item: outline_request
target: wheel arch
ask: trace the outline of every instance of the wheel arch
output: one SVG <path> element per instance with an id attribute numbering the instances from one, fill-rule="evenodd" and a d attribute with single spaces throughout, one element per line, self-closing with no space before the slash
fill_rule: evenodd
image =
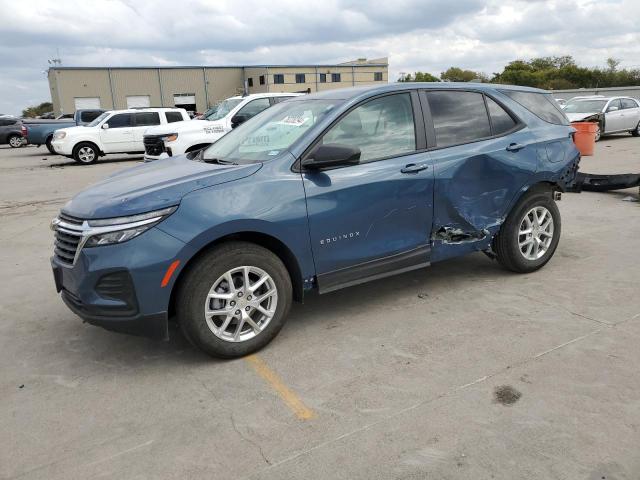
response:
<path id="1" fill-rule="evenodd" d="M 253 243 L 267 249 L 273 253 L 283 262 L 290 276 L 293 289 L 293 297 L 295 301 L 302 302 L 304 297 L 304 291 L 302 275 L 300 266 L 294 254 L 286 244 L 272 235 L 257 231 L 242 231 L 224 235 L 206 244 L 188 259 L 186 263 L 180 270 L 177 277 L 173 283 L 168 306 L 169 316 L 175 315 L 175 302 L 178 289 L 188 272 L 197 262 L 197 260 L 213 248 L 223 243 L 231 241 L 243 241 Z"/>

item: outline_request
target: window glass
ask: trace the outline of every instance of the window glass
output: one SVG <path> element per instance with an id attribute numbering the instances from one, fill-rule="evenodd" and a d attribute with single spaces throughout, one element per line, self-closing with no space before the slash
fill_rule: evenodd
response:
<path id="1" fill-rule="evenodd" d="M 332 82 L 340 82 L 341 80 L 341 74 L 339 73 L 333 73 L 331 74 Z"/>
<path id="2" fill-rule="evenodd" d="M 482 94 L 478 93 L 461 91 L 438 91 L 427 93 L 430 108 L 435 130 L 437 147 L 443 147 L 470 142 L 491 136 L 491 131 L 489 121 Z"/>
<path id="3" fill-rule="evenodd" d="M 491 118 L 492 130 L 493 135 L 499 135 L 508 131 L 515 127 L 517 123 L 501 106 L 488 96 L 485 96 L 488 108 L 489 114 Z"/>
<path id="4" fill-rule="evenodd" d="M 508 96 L 534 114 L 548 123 L 564 125 L 568 125 L 569 121 L 561 109 L 549 94 L 507 90 L 500 91 Z"/>
<path id="5" fill-rule="evenodd" d="M 322 144 L 340 144 L 359 148 L 361 152 L 360 163 L 387 157 L 401 155 L 416 150 L 414 121 L 410 94 L 402 94 L 390 95 L 372 100 L 354 109 L 344 117 L 326 133 L 322 140 Z"/>
<path id="6" fill-rule="evenodd" d="M 272 97 L 273 103 L 279 103 L 296 97 L 290 96 L 279 96 L 277 97 Z"/>
<path id="7" fill-rule="evenodd" d="M 589 113 L 600 112 L 604 109 L 607 102 L 606 100 L 570 100 L 566 105 L 564 109 L 565 113 Z"/>
<path id="8" fill-rule="evenodd" d="M 81 121 L 84 122 L 91 122 L 97 118 L 102 114 L 102 113 L 103 112 L 95 110 L 97 111 L 87 111 L 81 112 Z M 71 115 L 71 118 L 73 118 L 73 115 Z"/>
<path id="9" fill-rule="evenodd" d="M 296 73 L 295 78 L 296 83 L 305 83 L 305 74 L 297 74 Z"/>
<path id="10" fill-rule="evenodd" d="M 621 102 L 623 109 L 638 108 L 638 104 L 633 100 L 624 98 L 626 99 L 621 99 Z"/>
<path id="11" fill-rule="evenodd" d="M 284 75 L 282 74 L 274 74 L 274 84 L 284 84 Z"/>
<path id="12" fill-rule="evenodd" d="M 135 114 L 136 120 L 136 126 L 140 127 L 141 126 L 149 126 L 160 125 L 160 118 L 158 112 L 141 112 Z"/>
<path id="13" fill-rule="evenodd" d="M 265 83 L 265 77 L 264 75 L 260 75 L 259 78 L 259 83 L 260 85 L 264 85 Z"/>
<path id="14" fill-rule="evenodd" d="M 285 151 L 309 129 L 333 110 L 340 100 L 293 100 L 274 105 L 262 114 L 249 120 L 223 137 L 206 150 L 203 157 L 205 161 L 216 159 L 227 162 L 242 163 L 249 163 L 266 161 L 279 155 Z"/>
<path id="15" fill-rule="evenodd" d="M 607 108 L 607 112 L 610 112 L 616 110 L 620 110 L 621 108 L 621 104 L 619 99 L 615 99 L 617 100 L 613 100 L 608 104 Z"/>
<path id="16" fill-rule="evenodd" d="M 241 108 L 236 115 L 242 116 L 248 119 L 254 116 L 264 110 L 270 106 L 269 98 L 261 98 L 251 101 Z"/>
<path id="17" fill-rule="evenodd" d="M 168 111 L 170 112 L 165 112 L 167 123 L 171 123 L 178 122 L 183 120 L 183 118 L 180 112 Z"/>
<path id="18" fill-rule="evenodd" d="M 207 120 L 212 121 L 219 120 L 223 118 L 228 115 L 230 111 L 244 100 L 241 98 L 230 98 L 232 99 L 227 99 L 221 102 L 213 109 L 211 109 L 211 113 L 204 118 Z"/>
<path id="19" fill-rule="evenodd" d="M 109 128 L 120 128 L 131 127 L 133 123 L 133 114 L 127 113 L 119 114 L 111 116 L 107 121 Z"/>
<path id="20" fill-rule="evenodd" d="M 107 111 L 102 113 L 101 114 L 87 126 L 92 127 L 94 127 L 101 123 L 106 117 L 108 117 L 111 112 Z"/>
<path id="21" fill-rule="evenodd" d="M 383 80 L 383 76 L 382 72 L 374 72 L 374 81 L 381 81 Z"/>
<path id="22" fill-rule="evenodd" d="M 0 119 L 0 126 L 7 126 L 15 124 L 15 121 L 3 119 Z"/>
<path id="23" fill-rule="evenodd" d="M 319 79 L 320 83 L 326 83 L 327 79 L 327 75 L 325 73 L 321 73 L 320 75 L 319 73 Z"/>
<path id="24" fill-rule="evenodd" d="M 253 87 L 253 78 L 249 77 L 251 78 L 248 78 L 248 87 Z"/>

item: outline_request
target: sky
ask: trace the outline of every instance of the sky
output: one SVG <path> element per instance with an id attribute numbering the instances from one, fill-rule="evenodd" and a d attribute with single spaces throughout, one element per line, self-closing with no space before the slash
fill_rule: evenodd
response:
<path id="1" fill-rule="evenodd" d="M 389 77 L 392 82 L 403 72 L 425 71 L 437 75 L 452 65 L 489 74 L 500 71 L 511 60 L 553 55 L 572 55 L 580 65 L 603 67 L 608 56 L 621 59 L 621 67 L 640 68 L 640 0 L 566 0 L 562 1 L 474 0 L 437 1 L 433 0 L 268 0 L 180 0 L 82 0 L 34 0 L 18 5 L 12 0 L 0 0 L 0 11 L 12 13 L 0 22 L 0 113 L 19 114 L 23 108 L 50 100 L 46 72 L 48 59 L 60 57 L 64 66 L 106 66 L 223 65 L 338 63 L 362 57 L 370 58 L 389 57 Z"/>

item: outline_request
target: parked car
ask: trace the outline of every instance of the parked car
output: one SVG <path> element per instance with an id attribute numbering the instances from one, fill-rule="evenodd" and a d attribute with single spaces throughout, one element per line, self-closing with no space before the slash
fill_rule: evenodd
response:
<path id="1" fill-rule="evenodd" d="M 578 121 L 591 119 L 598 121 L 599 127 L 596 136 L 596 142 L 600 139 L 602 135 L 625 132 L 629 132 L 634 136 L 640 136 L 640 103 L 636 99 L 629 97 L 624 97 L 596 98 L 593 97 L 574 100 L 572 98 L 563 109 L 570 121 Z"/>
<path id="2" fill-rule="evenodd" d="M 74 159 L 81 164 L 90 164 L 106 154 L 117 153 L 139 154 L 144 153 L 143 135 L 148 128 L 173 122 L 188 120 L 189 117 L 185 109 L 171 108 L 144 108 L 140 109 L 114 110 L 103 113 L 87 126 L 66 128 L 57 130 L 52 141 L 52 146 L 57 153 Z"/>
<path id="3" fill-rule="evenodd" d="M 168 339 L 168 318 L 174 315 L 187 338 L 208 354 L 233 358 L 258 350 L 274 338 L 286 320 L 293 299 L 300 301 L 311 291 L 326 292 L 423 267 L 472 252 L 483 251 L 510 270 L 524 274 L 539 269 L 553 257 L 561 234 L 561 217 L 555 202 L 558 192 L 572 187 L 580 156 L 571 138 L 574 130 L 551 96 L 539 89 L 481 84 L 397 84 L 320 92 L 282 102 L 255 116 L 195 156 L 179 156 L 126 169 L 76 195 L 52 222 L 56 240 L 52 264 L 56 286 L 67 306 L 89 323 L 124 332 Z"/>
<path id="4" fill-rule="evenodd" d="M 20 119 L 8 116 L 0 117 L 0 144 L 8 144 L 13 148 L 17 148 L 22 147 L 25 143 L 22 128 L 22 123 Z"/>
<path id="5" fill-rule="evenodd" d="M 56 153 L 52 146 L 53 135 L 56 130 L 68 127 L 86 125 L 90 123 L 103 113 L 105 110 L 95 109 L 82 109 L 76 111 L 71 118 L 67 118 L 65 114 L 57 119 L 24 119 L 23 122 L 26 128 L 26 140 L 28 144 L 40 146 L 44 144 L 52 155 Z"/>
<path id="6" fill-rule="evenodd" d="M 203 120 L 194 120 L 164 125 L 148 129 L 144 137 L 145 151 L 145 160 L 150 161 L 186 153 L 206 147 L 217 140 L 237 126 L 269 107 L 279 102 L 301 95 L 293 93 L 265 93 L 231 97 L 221 102 L 215 110 L 209 112 L 208 116 Z"/>

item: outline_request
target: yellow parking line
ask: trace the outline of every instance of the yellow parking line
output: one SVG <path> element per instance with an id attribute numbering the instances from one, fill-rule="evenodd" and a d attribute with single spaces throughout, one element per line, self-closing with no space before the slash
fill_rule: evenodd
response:
<path id="1" fill-rule="evenodd" d="M 273 388 L 287 405 L 295 414 L 301 420 L 308 420 L 315 417 L 314 412 L 303 404 L 303 403 L 295 393 L 286 386 L 282 380 L 261 358 L 256 355 L 251 355 L 244 358 L 259 375 Z"/>

